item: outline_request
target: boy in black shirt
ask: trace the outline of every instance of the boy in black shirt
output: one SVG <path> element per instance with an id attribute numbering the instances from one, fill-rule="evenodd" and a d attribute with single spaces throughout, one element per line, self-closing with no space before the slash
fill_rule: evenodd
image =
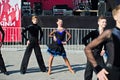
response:
<path id="1" fill-rule="evenodd" d="M 22 61 L 21 68 L 20 70 L 21 74 L 25 74 L 26 72 L 26 71 L 28 64 L 29 59 L 32 52 L 32 49 L 34 49 L 38 64 L 42 72 L 46 72 L 46 68 L 44 62 L 41 52 L 39 44 L 43 35 L 43 33 L 41 28 L 42 27 L 38 26 L 37 22 L 38 24 L 38 20 L 37 16 L 33 16 L 32 18 L 32 22 L 33 24 L 28 26 L 28 27 L 25 28 L 25 31 L 24 29 L 22 33 L 23 37 L 27 40 L 27 47 Z M 28 36 L 29 34 L 28 38 L 23 34 L 27 31 L 28 31 Z M 39 32 L 40 30 L 40 39 L 38 39 Z"/>
<path id="2" fill-rule="evenodd" d="M 92 31 L 85 36 L 82 40 L 82 42 L 86 47 L 88 43 L 88 40 L 91 40 L 89 39 L 93 40 L 99 36 L 100 35 L 101 35 L 104 30 L 105 26 L 106 28 L 107 22 L 107 21 L 105 17 L 104 16 L 100 16 L 98 19 L 98 29 L 97 29 L 93 31 Z M 104 61 L 103 56 L 99 55 L 104 52 L 103 48 L 102 50 L 104 43 L 103 43 L 99 45 L 92 50 L 94 54 L 94 56 L 96 60 L 98 63 L 99 64 L 103 66 L 105 66 L 105 65 Z M 84 80 L 92 80 L 93 72 L 93 68 L 90 62 L 87 60 L 86 68 L 85 71 L 84 76 Z"/>

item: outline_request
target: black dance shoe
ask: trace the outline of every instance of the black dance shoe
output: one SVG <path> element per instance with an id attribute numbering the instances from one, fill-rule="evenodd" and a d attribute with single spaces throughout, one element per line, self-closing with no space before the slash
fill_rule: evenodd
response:
<path id="1" fill-rule="evenodd" d="M 24 71 L 20 71 L 21 74 L 25 74 L 27 72 Z"/>
<path id="2" fill-rule="evenodd" d="M 2 73 L 6 74 L 4 75 L 9 75 L 9 73 L 7 71 Z"/>
<path id="3" fill-rule="evenodd" d="M 43 72 L 47 72 L 47 69 L 43 69 L 45 70 L 40 70 Z"/>
<path id="4" fill-rule="evenodd" d="M 2 71 L 0 72 L 6 74 L 4 75 L 8 75 L 10 74 L 6 71 Z"/>

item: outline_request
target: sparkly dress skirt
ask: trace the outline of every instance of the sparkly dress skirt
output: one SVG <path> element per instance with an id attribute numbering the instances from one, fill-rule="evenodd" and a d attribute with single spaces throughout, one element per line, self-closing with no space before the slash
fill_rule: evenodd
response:
<path id="1" fill-rule="evenodd" d="M 60 44 L 57 42 L 53 42 L 52 44 L 46 45 L 48 46 L 48 50 L 47 50 L 51 55 L 56 56 L 58 55 L 63 57 L 64 59 L 66 57 L 66 53 L 64 47 L 62 46 L 64 45 L 60 43 Z"/>

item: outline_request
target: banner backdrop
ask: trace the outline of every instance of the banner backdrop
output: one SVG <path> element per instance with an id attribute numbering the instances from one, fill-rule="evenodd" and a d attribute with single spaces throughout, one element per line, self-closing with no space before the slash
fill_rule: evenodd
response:
<path id="1" fill-rule="evenodd" d="M 5 38 L 4 42 L 21 42 L 21 0 L 0 0 L 0 24 L 4 30 L 5 34 Z"/>

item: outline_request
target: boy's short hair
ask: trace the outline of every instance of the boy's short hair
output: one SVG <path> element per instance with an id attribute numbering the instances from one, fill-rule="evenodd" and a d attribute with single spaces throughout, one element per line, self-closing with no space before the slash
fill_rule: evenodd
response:
<path id="1" fill-rule="evenodd" d="M 34 19 L 38 19 L 38 17 L 34 15 L 33 17 L 32 15 L 32 21 Z"/>
<path id="2" fill-rule="evenodd" d="M 101 19 L 106 19 L 106 17 L 104 16 L 99 16 L 98 21 Z"/>

